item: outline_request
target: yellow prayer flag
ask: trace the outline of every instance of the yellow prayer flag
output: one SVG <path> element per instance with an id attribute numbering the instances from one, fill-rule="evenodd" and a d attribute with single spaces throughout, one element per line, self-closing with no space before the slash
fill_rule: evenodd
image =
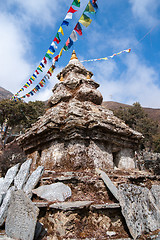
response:
<path id="1" fill-rule="evenodd" d="M 58 31 L 59 32 L 63 35 L 64 35 L 64 33 L 62 28 L 61 25 Z"/>
<path id="2" fill-rule="evenodd" d="M 82 14 L 81 19 L 80 17 L 79 21 L 83 26 L 88 27 L 90 25 L 92 21 L 89 17 L 84 14 Z"/>
<path id="3" fill-rule="evenodd" d="M 43 66 L 39 65 L 38 68 L 42 69 L 42 67 Z"/>
<path id="4" fill-rule="evenodd" d="M 63 56 L 62 55 L 62 51 L 63 53 L 64 48 L 62 48 L 59 54 L 59 57 Z"/>
<path id="5" fill-rule="evenodd" d="M 35 77 L 33 75 L 32 78 L 33 79 L 35 80 Z"/>
<path id="6" fill-rule="evenodd" d="M 48 48 L 47 54 L 52 54 L 53 55 L 55 53 L 51 52 Z"/>

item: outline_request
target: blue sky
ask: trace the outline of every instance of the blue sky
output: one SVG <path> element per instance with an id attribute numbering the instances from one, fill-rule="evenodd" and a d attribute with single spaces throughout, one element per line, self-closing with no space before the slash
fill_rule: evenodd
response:
<path id="1" fill-rule="evenodd" d="M 92 63 L 84 63 L 85 67 L 94 73 L 94 80 L 100 83 L 100 89 L 105 101 L 114 101 L 131 104 L 137 101 L 143 106 L 148 107 L 160 108 L 160 46 L 159 42 L 160 36 L 160 1 L 156 0 L 98 0 L 99 9 L 96 15 L 88 15 L 93 20 L 91 24 L 88 28 L 83 27 L 83 34 L 68 52 L 64 52 L 61 58 L 57 64 L 55 72 L 43 90 L 28 100 L 45 100 L 49 98 L 52 93 L 53 86 L 58 82 L 56 76 L 59 71 L 67 64 L 71 56 L 72 50 L 75 49 L 79 60 L 86 59 L 98 58 L 111 55 L 125 49 L 131 48 L 133 52 L 119 55 L 109 61 L 99 61 Z M 0 0 L 0 82 L 0 86 L 5 88 L 15 93 L 22 87 L 33 73 L 44 56 L 57 32 L 73 0 L 33 0 L 24 1 L 20 0 Z M 89 0 L 81 0 L 81 7 L 77 13 L 73 14 L 73 21 L 71 21 L 69 27 L 64 27 L 64 36 L 61 43 L 58 47 L 57 54 L 63 46 L 73 29 Z M 34 87 L 41 79 L 39 78 L 26 93 Z"/>

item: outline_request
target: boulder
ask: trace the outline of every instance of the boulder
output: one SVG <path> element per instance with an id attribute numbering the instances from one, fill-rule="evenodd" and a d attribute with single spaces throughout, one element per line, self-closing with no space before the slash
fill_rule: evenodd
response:
<path id="1" fill-rule="evenodd" d="M 144 232 L 149 232 L 157 230 L 160 226 L 160 212 L 150 191 L 146 187 L 142 187 L 131 184 L 123 184 L 119 185 L 119 200 L 122 211 L 122 213 L 126 221 L 129 230 L 133 238 L 136 239 Z"/>
<path id="2" fill-rule="evenodd" d="M 58 182 L 59 183 L 54 183 L 50 185 L 44 185 L 39 187 L 39 188 L 32 190 L 33 193 L 37 195 L 41 198 L 45 199 L 52 202 L 57 201 L 64 201 L 68 198 L 71 197 L 71 191 L 70 187 L 69 187 L 62 183 Z"/>
<path id="3" fill-rule="evenodd" d="M 32 159 L 30 159 L 26 161 L 22 164 L 18 173 L 14 179 L 14 186 L 18 189 L 22 189 L 27 180 L 29 175 L 30 169 L 32 163 Z"/>
<path id="4" fill-rule="evenodd" d="M 31 175 L 27 181 L 27 182 L 24 187 L 23 190 L 28 196 L 29 197 L 31 198 L 32 196 L 32 191 L 38 183 L 43 173 L 44 169 L 44 167 L 40 166 L 31 174 Z"/>
<path id="5" fill-rule="evenodd" d="M 32 202 L 22 190 L 17 190 L 12 192 L 10 205 L 8 211 L 5 227 L 6 234 L 10 237 L 16 239 L 29 240 L 33 240 L 34 238 L 35 230 L 37 221 L 37 217 L 39 213 L 39 210 Z"/>

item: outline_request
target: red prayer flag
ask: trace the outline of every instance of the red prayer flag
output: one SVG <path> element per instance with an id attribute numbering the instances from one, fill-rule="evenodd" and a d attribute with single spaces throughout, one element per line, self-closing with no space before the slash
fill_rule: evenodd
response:
<path id="1" fill-rule="evenodd" d="M 57 42 L 58 45 L 60 41 L 55 37 L 53 41 Z"/>
<path id="2" fill-rule="evenodd" d="M 45 57 L 42 59 L 44 60 L 44 64 L 47 64 L 47 61 Z"/>
<path id="3" fill-rule="evenodd" d="M 31 78 L 30 80 L 29 78 L 29 82 L 32 84 Z"/>
<path id="4" fill-rule="evenodd" d="M 72 7 L 72 5 L 68 11 L 68 13 L 74 13 L 78 10 L 74 10 Z"/>
<path id="5" fill-rule="evenodd" d="M 79 23 L 80 22 L 78 22 L 75 27 L 74 29 L 81 37 L 82 33 L 82 29 Z"/>
<path id="6" fill-rule="evenodd" d="M 58 55 L 54 57 L 55 61 L 58 61 L 59 55 L 58 53 Z"/>
<path id="7" fill-rule="evenodd" d="M 52 76 L 52 73 L 50 71 L 46 72 L 51 76 Z"/>

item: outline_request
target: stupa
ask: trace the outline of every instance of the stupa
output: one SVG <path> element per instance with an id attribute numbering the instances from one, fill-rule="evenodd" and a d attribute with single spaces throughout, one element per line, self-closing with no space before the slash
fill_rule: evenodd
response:
<path id="1" fill-rule="evenodd" d="M 103 97 L 97 89 L 100 85 L 91 79 L 93 73 L 89 71 L 81 64 L 76 55 L 75 51 L 73 51 L 71 59 L 68 64 L 56 77 L 61 81 L 53 87 L 53 96 L 49 99 L 48 104 L 49 107 L 44 114 L 33 126 L 17 139 L 18 144 L 22 147 L 28 157 L 33 159 L 33 169 L 42 164 L 47 169 L 61 169 L 74 170 L 92 168 L 109 168 L 113 169 L 115 167 L 122 169 L 135 169 L 134 155 L 134 151 L 138 149 L 142 135 L 141 133 L 135 131 L 129 127 L 121 120 L 114 115 L 113 112 L 105 108 L 102 104 Z"/>

